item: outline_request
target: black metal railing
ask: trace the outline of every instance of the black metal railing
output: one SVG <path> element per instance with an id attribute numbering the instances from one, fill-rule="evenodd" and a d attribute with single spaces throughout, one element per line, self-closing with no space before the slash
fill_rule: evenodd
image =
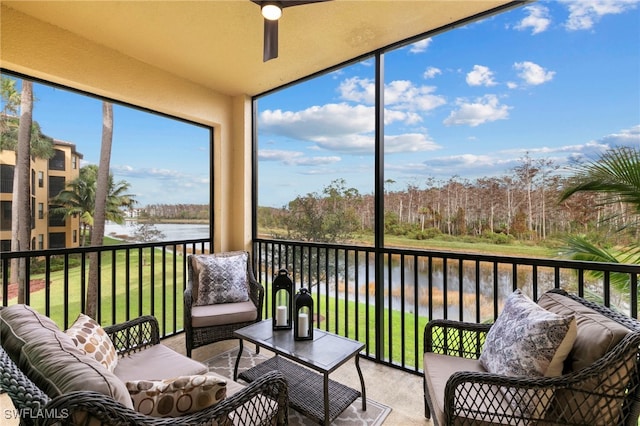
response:
<path id="1" fill-rule="evenodd" d="M 102 325 L 110 325 L 142 315 L 153 315 L 159 318 L 161 337 L 167 337 L 183 330 L 183 294 L 187 271 L 185 254 L 197 252 L 208 252 L 209 239 L 194 239 L 180 241 L 117 245 L 8 253 L 2 253 L 1 269 L 2 285 L 2 306 L 17 302 L 17 284 L 9 285 L 12 261 L 17 259 L 25 262 L 25 283 L 24 302 L 53 319 L 62 329 L 66 329 L 75 319 L 80 312 L 85 312 L 86 293 L 89 280 L 89 260 L 91 256 L 97 256 L 99 268 L 97 318 Z"/>
<path id="2" fill-rule="evenodd" d="M 422 370 L 422 331 L 430 318 L 445 318 L 476 322 L 491 322 L 496 318 L 507 295 L 518 287 L 535 300 L 544 292 L 552 288 L 562 288 L 612 307 L 638 319 L 638 281 L 640 266 L 550 259 L 527 258 L 395 248 L 377 249 L 370 247 L 259 239 L 254 241 L 253 258 L 256 275 L 265 287 L 264 318 L 271 317 L 271 285 L 274 275 L 281 267 L 290 270 L 297 291 L 301 287 L 309 288 L 314 299 L 317 327 L 366 343 L 364 355 L 372 360 L 419 374 Z M 183 331 L 183 290 L 187 278 L 186 253 L 208 252 L 208 239 L 8 253 L 1 253 L 2 305 L 17 303 L 16 285 L 8 285 L 12 259 L 22 259 L 26 265 L 25 302 L 53 319 L 65 330 L 85 308 L 90 256 L 98 255 L 100 269 L 98 319 L 105 326 L 143 315 L 155 315 L 159 320 L 162 338 Z"/>
<path id="3" fill-rule="evenodd" d="M 266 288 L 265 306 L 270 306 L 270 285 L 274 273 L 283 267 L 290 271 L 296 288 L 311 288 L 319 327 L 366 343 L 366 356 L 381 362 L 413 372 L 420 372 L 422 359 L 421 334 L 427 321 L 432 318 L 444 318 L 481 323 L 494 321 L 506 297 L 518 287 L 535 300 L 544 292 L 553 288 L 562 288 L 619 310 L 634 318 L 638 318 L 638 281 L 640 266 L 634 265 L 488 255 L 395 248 L 387 248 L 376 251 L 373 247 L 295 242 L 278 240 L 259 239 L 254 242 L 254 258 L 257 275 Z"/>

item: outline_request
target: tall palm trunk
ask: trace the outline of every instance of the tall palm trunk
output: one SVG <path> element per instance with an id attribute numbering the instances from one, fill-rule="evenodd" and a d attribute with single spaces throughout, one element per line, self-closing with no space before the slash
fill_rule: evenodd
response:
<path id="1" fill-rule="evenodd" d="M 106 204 L 108 192 L 110 159 L 113 133 L 113 105 L 107 102 L 103 102 L 103 123 L 101 149 L 96 188 L 95 203 L 94 222 L 91 234 L 91 245 L 95 247 L 103 245 L 106 213 Z M 90 257 L 89 280 L 87 291 L 86 310 L 87 315 L 97 320 L 98 289 L 99 281 L 99 276 L 98 253 L 93 253 Z"/>
<path id="2" fill-rule="evenodd" d="M 16 166 L 14 170 L 12 218 L 12 232 L 11 251 L 25 251 L 30 249 L 31 223 L 30 196 L 30 146 L 33 106 L 33 91 L 31 81 L 22 80 L 21 111 L 18 134 L 18 141 L 16 153 Z M 18 303 L 25 303 L 26 279 L 26 259 L 22 258 L 12 263 L 12 269 L 13 282 L 18 281 Z"/>

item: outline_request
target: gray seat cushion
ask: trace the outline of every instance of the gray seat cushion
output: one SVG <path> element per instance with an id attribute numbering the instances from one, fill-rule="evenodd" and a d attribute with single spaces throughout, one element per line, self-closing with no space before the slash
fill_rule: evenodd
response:
<path id="1" fill-rule="evenodd" d="M 132 409 L 132 404 L 128 392 L 121 381 L 101 364 L 78 349 L 72 339 L 58 328 L 52 320 L 26 305 L 19 304 L 3 308 L 1 312 L 0 331 L 0 340 L 7 353 L 27 376 L 43 391 L 52 397 L 75 391 L 95 391 L 111 397 Z"/>
<path id="2" fill-rule="evenodd" d="M 162 344 L 157 344 L 141 351 L 120 358 L 113 373 L 123 382 L 139 380 L 157 380 L 168 379 L 180 376 L 186 376 L 208 373 L 208 367 L 205 365 L 182 355 Z"/>
<path id="3" fill-rule="evenodd" d="M 25 366 L 20 364 L 20 356 L 22 347 L 29 341 L 39 341 L 43 336 L 55 334 L 59 329 L 56 323 L 48 317 L 40 314 L 30 306 L 22 304 L 17 304 L 2 308 L 4 309 L 0 310 L 0 341 L 3 347 L 13 362 L 21 368 Z"/>
<path id="4" fill-rule="evenodd" d="M 245 302 L 227 303 L 202 306 L 196 306 L 192 307 L 192 327 L 206 327 L 231 324 L 255 321 L 258 317 L 257 307 L 250 301 Z"/>

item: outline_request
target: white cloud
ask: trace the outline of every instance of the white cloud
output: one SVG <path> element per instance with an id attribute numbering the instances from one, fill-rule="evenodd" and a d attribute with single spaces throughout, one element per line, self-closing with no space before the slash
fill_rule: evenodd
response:
<path id="1" fill-rule="evenodd" d="M 338 88 L 341 99 L 354 102 L 365 103 L 371 105 L 375 103 L 375 84 L 373 80 L 369 79 L 362 79 L 358 77 L 352 77 L 341 82 Z"/>
<path id="2" fill-rule="evenodd" d="M 413 82 L 406 80 L 396 80 L 385 86 L 384 100 L 387 106 L 398 108 L 403 110 L 418 111 L 430 111 L 446 103 L 445 97 L 439 95 L 435 95 L 436 87 L 432 86 L 416 86 Z"/>
<path id="3" fill-rule="evenodd" d="M 370 155 L 374 153 L 374 140 L 373 133 L 375 129 L 374 108 L 361 105 L 352 106 L 345 103 L 314 106 L 301 111 L 266 110 L 261 113 L 259 119 L 259 128 L 261 132 L 275 134 L 302 141 L 313 143 L 316 149 L 353 154 L 365 154 Z M 431 150 L 438 147 L 425 135 L 410 133 L 396 136 L 388 136 L 391 152 L 407 152 Z M 422 120 L 417 113 L 397 110 L 385 110 L 385 124 L 390 124 L 394 122 L 403 122 L 409 124 L 414 124 Z M 262 160 L 275 160 L 284 153 L 274 150 L 261 150 L 260 155 Z M 301 155 L 296 155 L 289 153 L 291 163 L 302 164 Z M 331 157 L 318 157 L 309 161 L 320 161 L 331 162 L 337 158 Z"/>
<path id="4" fill-rule="evenodd" d="M 493 73 L 488 67 L 481 65 L 474 65 L 473 70 L 468 73 L 466 77 L 466 82 L 471 86 L 493 86 L 497 84 L 493 79 Z"/>
<path id="5" fill-rule="evenodd" d="M 506 105 L 501 105 L 497 96 L 493 95 L 487 95 L 472 102 L 461 99 L 457 100 L 458 109 L 451 112 L 451 114 L 444 120 L 444 124 L 448 126 L 455 125 L 466 125 L 474 127 L 484 123 L 508 118 L 511 107 Z"/>
<path id="6" fill-rule="evenodd" d="M 524 80 L 526 84 L 531 85 L 539 85 L 547 82 L 552 80 L 555 74 L 555 71 L 548 71 L 539 65 L 529 61 L 525 61 L 523 62 L 519 62 L 514 64 L 513 68 L 521 72 L 517 75 Z"/>
<path id="7" fill-rule="evenodd" d="M 423 78 L 427 79 L 431 79 L 436 77 L 437 75 L 442 74 L 442 71 L 438 68 L 431 66 L 427 68 L 423 74 Z"/>
<path id="8" fill-rule="evenodd" d="M 373 155 L 375 147 L 375 139 L 373 135 L 365 134 L 355 134 L 337 138 L 320 138 L 315 142 L 320 148 L 336 152 L 341 152 L 351 154 Z M 390 154 L 398 153 L 415 152 L 432 151 L 441 148 L 425 134 L 417 133 L 408 133 L 397 135 L 385 135 L 385 153 Z"/>
<path id="9" fill-rule="evenodd" d="M 624 129 L 619 132 L 608 135 L 599 140 L 607 144 L 611 146 L 631 146 L 635 145 L 640 147 L 640 125 L 635 126 L 628 129 Z"/>
<path id="10" fill-rule="evenodd" d="M 578 1 L 572 0 L 561 0 L 567 5 L 569 12 L 569 16 L 564 26 L 569 30 L 587 30 L 592 28 L 600 19 L 603 16 L 611 14 L 620 14 L 636 8 L 638 4 L 638 0 L 582 0 Z"/>
<path id="11" fill-rule="evenodd" d="M 537 34 L 545 31 L 549 26 L 551 22 L 549 15 L 549 10 L 545 6 L 539 5 L 534 5 L 523 8 L 529 14 L 514 27 L 519 30 L 526 30 L 531 27 L 532 31 L 532 34 Z"/>
<path id="12" fill-rule="evenodd" d="M 386 106 L 391 108 L 412 111 L 430 111 L 446 103 L 445 97 L 434 94 L 436 87 L 432 86 L 416 86 L 413 82 L 406 80 L 395 80 L 386 85 L 384 96 Z M 342 99 L 355 102 L 366 103 L 372 105 L 375 100 L 375 84 L 373 80 L 369 79 L 362 79 L 358 77 L 354 77 L 343 81 L 338 88 Z"/>
<path id="13" fill-rule="evenodd" d="M 315 166 L 333 164 L 342 160 L 339 156 L 323 156 L 313 157 L 307 156 L 303 153 L 298 151 L 280 150 L 259 150 L 258 155 L 259 160 L 264 161 L 275 161 L 280 162 L 285 165 L 308 166 Z"/>
<path id="14" fill-rule="evenodd" d="M 425 134 L 417 133 L 406 133 L 408 134 L 396 135 L 389 135 L 385 136 L 384 149 L 385 153 L 389 154 L 394 153 L 417 152 L 428 151 L 432 151 L 442 148 L 432 140 Z"/>
<path id="15" fill-rule="evenodd" d="M 427 38 L 419 41 L 410 45 L 409 51 L 414 54 L 421 53 L 427 50 L 428 46 L 431 44 L 432 40 L 431 38 Z"/>
<path id="16" fill-rule="evenodd" d="M 374 131 L 374 117 L 375 111 L 373 107 L 361 105 L 350 105 L 345 103 L 329 104 L 319 106 L 313 106 L 300 111 L 264 110 L 260 115 L 259 120 L 260 130 L 268 133 L 272 133 L 300 140 L 315 140 L 322 135 L 326 137 L 347 135 Z"/>

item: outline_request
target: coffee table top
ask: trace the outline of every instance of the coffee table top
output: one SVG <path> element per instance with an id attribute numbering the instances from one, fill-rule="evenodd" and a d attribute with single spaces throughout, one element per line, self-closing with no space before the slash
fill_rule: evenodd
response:
<path id="1" fill-rule="evenodd" d="M 350 358 L 364 349 L 365 345 L 360 342 L 315 328 L 313 334 L 313 340 L 297 341 L 294 338 L 293 330 L 273 330 L 271 318 L 235 331 L 235 336 L 270 350 L 280 355 L 284 356 L 322 373 L 330 373 L 346 362 Z"/>

